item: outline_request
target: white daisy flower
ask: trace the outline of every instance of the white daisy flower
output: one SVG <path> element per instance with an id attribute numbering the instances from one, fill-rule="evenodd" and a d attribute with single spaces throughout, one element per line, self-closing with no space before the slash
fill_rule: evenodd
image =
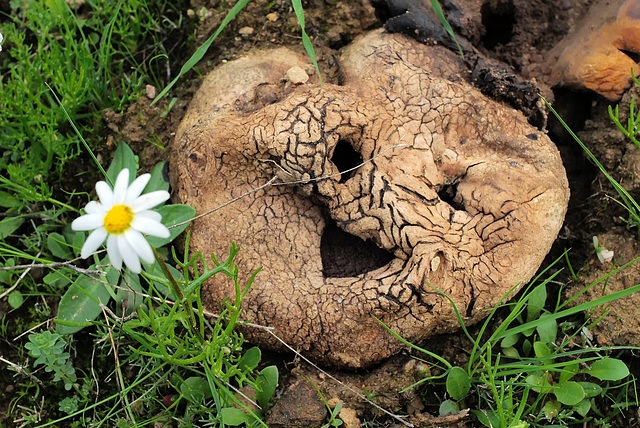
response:
<path id="1" fill-rule="evenodd" d="M 140 273 L 141 269 L 140 259 L 148 263 L 153 263 L 155 259 L 154 253 L 150 245 L 142 234 L 165 238 L 170 236 L 169 230 L 161 222 L 161 214 L 149 210 L 170 198 L 168 191 L 155 191 L 140 196 L 150 179 L 150 174 L 144 174 L 140 176 L 129 185 L 129 169 L 123 169 L 118 175 L 113 190 L 105 181 L 101 181 L 96 184 L 96 191 L 100 201 L 90 201 L 85 208 L 86 214 L 74 220 L 71 226 L 74 231 L 92 231 L 86 240 L 81 251 L 81 257 L 86 259 L 101 246 L 107 238 L 107 251 L 112 265 L 120 271 L 123 261 L 129 269 L 135 273 Z"/>

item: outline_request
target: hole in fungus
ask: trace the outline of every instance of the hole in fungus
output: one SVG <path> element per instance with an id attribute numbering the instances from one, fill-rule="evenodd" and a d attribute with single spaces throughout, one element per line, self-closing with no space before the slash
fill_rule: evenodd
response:
<path id="1" fill-rule="evenodd" d="M 630 58 L 635 62 L 639 64 L 640 64 L 640 54 L 639 54 L 635 52 L 623 49 L 621 49 L 619 50 Z"/>
<path id="2" fill-rule="evenodd" d="M 354 169 L 363 162 L 362 156 L 355 150 L 353 148 L 350 143 L 344 140 L 339 140 L 336 145 L 331 160 L 336 166 L 341 174 L 339 183 L 344 183 L 355 174 L 356 170 Z"/>
<path id="3" fill-rule="evenodd" d="M 336 278 L 351 277 L 357 276 L 384 266 L 390 262 L 394 258 L 392 254 L 387 251 L 380 248 L 374 243 L 368 240 L 363 240 L 340 229 L 334 220 L 328 219 L 322 235 L 320 246 L 324 277 L 332 277 Z"/>
<path id="4" fill-rule="evenodd" d="M 466 209 L 460 200 L 456 199 L 457 191 L 457 183 L 443 185 L 437 192 L 439 198 L 444 202 L 448 204 L 456 210 L 463 211 Z"/>

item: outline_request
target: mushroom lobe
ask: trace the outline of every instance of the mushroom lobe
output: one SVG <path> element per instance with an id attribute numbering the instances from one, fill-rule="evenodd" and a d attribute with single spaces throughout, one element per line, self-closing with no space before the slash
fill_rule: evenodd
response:
<path id="1" fill-rule="evenodd" d="M 466 71 L 456 56 L 440 46 L 425 46 L 405 36 L 375 31 L 355 40 L 340 58 L 341 84 L 290 83 L 284 77 L 292 66 L 308 69 L 307 58 L 286 49 L 258 52 L 221 66 L 206 77 L 178 131 L 172 148 L 171 165 L 174 199 L 204 213 L 277 177 L 276 182 L 196 221 L 191 226 L 191 247 L 222 258 L 233 240 L 241 246 L 236 261 L 246 280 L 254 268 L 263 267 L 243 303 L 244 319 L 273 328 L 276 335 L 314 360 L 340 366 L 363 367 L 398 352 L 404 346 L 384 329 L 376 318 L 411 342 L 460 327 L 452 305 L 439 291 L 449 295 L 468 323 L 479 321 L 504 295 L 529 281 L 549 250 L 563 222 L 569 196 L 568 183 L 557 149 L 546 135 L 531 127 L 520 113 L 486 98 L 465 81 Z M 233 284 L 215 276 L 202 290 L 205 305 L 214 310 L 224 298 L 235 298 Z M 266 331 L 245 326 L 246 338 L 265 347 L 281 348 L 279 343 Z"/>

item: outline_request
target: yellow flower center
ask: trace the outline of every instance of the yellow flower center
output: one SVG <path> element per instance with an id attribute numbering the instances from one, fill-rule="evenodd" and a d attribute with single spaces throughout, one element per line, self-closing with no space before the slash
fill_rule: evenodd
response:
<path id="1" fill-rule="evenodd" d="M 114 205 L 107 213 L 104 219 L 104 227 L 109 234 L 121 234 L 130 228 L 131 223 L 133 219 L 133 212 L 127 205 Z"/>

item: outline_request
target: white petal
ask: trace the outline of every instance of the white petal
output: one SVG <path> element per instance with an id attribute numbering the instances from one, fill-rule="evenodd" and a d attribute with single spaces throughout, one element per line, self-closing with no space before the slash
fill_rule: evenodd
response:
<path id="1" fill-rule="evenodd" d="M 118 236 L 114 235 L 109 235 L 107 242 L 107 249 L 108 255 L 112 265 L 118 270 L 121 270 L 123 261 L 117 243 Z"/>
<path id="2" fill-rule="evenodd" d="M 77 231 L 86 231 L 96 229 L 103 226 L 104 215 L 96 214 L 87 214 L 77 218 L 72 222 L 71 226 L 72 230 Z"/>
<path id="3" fill-rule="evenodd" d="M 160 223 L 162 219 L 162 215 L 155 211 L 145 210 L 147 211 L 143 211 L 136 213 L 135 212 L 134 221 L 137 218 L 153 221 Z"/>
<path id="4" fill-rule="evenodd" d="M 141 233 L 132 229 L 130 229 L 123 234 L 133 249 L 139 256 L 142 260 L 148 263 L 152 264 L 155 260 L 155 256 L 153 251 L 151 247 Z"/>
<path id="5" fill-rule="evenodd" d="M 125 203 L 129 204 L 139 197 L 151 178 L 151 175 L 147 173 L 140 176 L 134 180 L 132 184 L 128 188 L 126 194 Z"/>
<path id="6" fill-rule="evenodd" d="M 113 204 L 115 205 L 123 203 L 125 199 L 129 182 L 129 171 L 126 167 L 125 169 L 121 170 L 118 176 L 114 185 L 113 196 Z"/>
<path id="7" fill-rule="evenodd" d="M 169 199 L 170 195 L 167 191 L 161 190 L 148 193 L 141 196 L 131 203 L 131 207 L 135 213 L 147 210 L 154 207 L 159 204 Z"/>
<path id="8" fill-rule="evenodd" d="M 110 186 L 104 181 L 100 181 L 96 183 L 96 191 L 99 198 L 101 204 L 105 210 L 110 209 L 113 205 L 113 192 Z"/>
<path id="9" fill-rule="evenodd" d="M 135 273 L 140 273 L 141 269 L 140 260 L 139 262 L 138 256 L 134 250 L 130 245 L 124 235 L 118 235 L 116 240 L 120 254 L 124 262 L 131 271 Z"/>
<path id="10" fill-rule="evenodd" d="M 84 260 L 87 258 L 100 247 L 104 240 L 107 236 L 107 233 L 104 227 L 100 227 L 92 232 L 87 238 L 82 248 L 81 252 L 81 256 Z"/>
<path id="11" fill-rule="evenodd" d="M 137 214 L 136 214 L 131 224 L 132 228 L 142 233 L 162 238 L 168 238 L 170 235 L 168 228 L 159 222 L 150 219 L 142 218 Z"/>
<path id="12" fill-rule="evenodd" d="M 102 204 L 97 201 L 90 201 L 85 207 L 85 212 L 88 214 L 99 214 L 103 216 L 106 214 L 106 210 L 104 208 Z"/>

